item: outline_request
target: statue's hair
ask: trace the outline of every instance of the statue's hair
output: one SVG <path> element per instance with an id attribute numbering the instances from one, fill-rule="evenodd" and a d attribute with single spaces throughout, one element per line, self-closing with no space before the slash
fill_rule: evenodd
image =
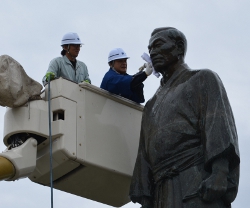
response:
<path id="1" fill-rule="evenodd" d="M 177 41 L 179 40 L 183 42 L 184 48 L 184 56 L 185 56 L 187 48 L 187 41 L 185 35 L 180 31 L 175 28 L 171 27 L 160 27 L 162 28 L 157 28 L 151 33 L 151 37 L 160 32 L 166 32 L 165 34 L 172 40 Z"/>

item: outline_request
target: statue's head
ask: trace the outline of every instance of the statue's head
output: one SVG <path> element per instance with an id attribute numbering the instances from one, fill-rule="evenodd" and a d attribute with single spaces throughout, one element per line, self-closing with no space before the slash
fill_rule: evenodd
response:
<path id="1" fill-rule="evenodd" d="M 186 53 L 187 46 L 187 42 L 185 37 L 183 33 L 176 29 L 171 27 L 164 27 L 160 28 L 157 28 L 152 32 L 148 47 L 151 59 L 152 59 L 153 65 L 156 71 L 161 72 L 168 70 L 168 67 L 173 64 L 179 62 L 184 62 L 184 58 Z"/>

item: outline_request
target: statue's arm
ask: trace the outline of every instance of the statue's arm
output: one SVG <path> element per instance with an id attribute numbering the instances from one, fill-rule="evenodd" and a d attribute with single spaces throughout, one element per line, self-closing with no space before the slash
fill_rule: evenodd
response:
<path id="1" fill-rule="evenodd" d="M 204 148 L 205 164 L 205 168 L 207 171 L 211 171 L 212 165 L 211 163 L 220 155 L 224 155 L 225 158 L 230 158 L 229 163 L 229 169 L 232 170 L 239 165 L 239 153 L 237 132 L 234 119 L 233 113 L 227 95 L 226 91 L 218 75 L 210 70 L 201 70 L 203 71 L 200 76 L 200 80 L 201 86 L 199 87 L 200 91 L 200 119 L 200 128 L 202 135 L 202 143 Z"/>
<path id="2" fill-rule="evenodd" d="M 140 135 L 140 139 L 137 157 L 134 169 L 132 178 L 131 180 L 130 191 L 129 195 L 132 202 L 141 204 L 143 208 L 152 208 L 153 202 L 153 194 L 154 184 L 151 167 L 147 157 L 145 145 L 145 133 L 144 129 L 146 125 L 146 113 L 145 113 L 147 106 L 147 104 L 146 104 L 142 118 L 142 122 Z"/>
<path id="3" fill-rule="evenodd" d="M 218 75 L 213 72 L 205 69 L 200 77 L 201 81 L 200 103 L 201 109 L 201 122 L 202 142 L 204 149 L 204 154 L 205 162 L 204 167 L 206 171 L 211 172 L 211 175 L 201 183 L 199 191 L 201 198 L 207 201 L 212 201 L 220 198 L 224 198 L 231 193 L 230 199 L 224 200 L 229 204 L 233 201 L 237 193 L 239 170 L 239 154 L 237 132 L 231 107 L 227 95 L 226 91 Z"/>

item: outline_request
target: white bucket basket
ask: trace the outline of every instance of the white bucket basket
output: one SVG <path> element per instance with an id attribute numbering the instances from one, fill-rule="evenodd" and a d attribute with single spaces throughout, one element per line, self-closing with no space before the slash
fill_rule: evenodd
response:
<path id="1" fill-rule="evenodd" d="M 97 87 L 86 83 L 76 84 L 62 78 L 51 81 L 51 103 L 53 151 L 53 170 L 54 188 L 83 197 L 113 206 L 118 207 L 122 206 L 130 201 L 128 196 L 131 178 L 133 171 L 138 149 L 140 128 L 143 106 L 135 103 L 119 96 L 113 95 Z M 8 146 L 8 138 L 12 135 L 25 132 L 35 134 L 47 139 L 38 144 L 36 167 L 34 171 L 28 178 L 34 182 L 48 186 L 50 186 L 48 128 L 47 85 L 42 96 L 44 100 L 33 101 L 24 106 L 14 109 L 9 108 L 5 114 L 4 143 Z"/>

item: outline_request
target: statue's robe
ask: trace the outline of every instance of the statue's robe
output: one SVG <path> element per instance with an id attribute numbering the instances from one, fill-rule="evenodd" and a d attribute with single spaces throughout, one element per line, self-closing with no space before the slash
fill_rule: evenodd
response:
<path id="1" fill-rule="evenodd" d="M 230 203 L 234 200 L 237 194 L 239 179 L 239 163 L 240 163 L 237 134 L 233 115 L 225 89 L 218 75 L 212 71 L 206 69 L 200 70 L 178 69 L 164 85 L 163 82 L 153 97 L 146 104 L 144 110 L 142 120 L 139 148 L 130 189 L 130 197 L 133 202 L 142 203 L 142 198 L 145 197 L 154 201 L 154 208 L 167 208 L 220 207 L 230 207 Z M 199 187 L 202 181 L 210 176 L 212 164 L 214 160 L 222 157 L 226 158 L 229 162 L 228 187 L 226 194 L 218 200 L 209 203 L 202 201 L 198 194 Z"/>

